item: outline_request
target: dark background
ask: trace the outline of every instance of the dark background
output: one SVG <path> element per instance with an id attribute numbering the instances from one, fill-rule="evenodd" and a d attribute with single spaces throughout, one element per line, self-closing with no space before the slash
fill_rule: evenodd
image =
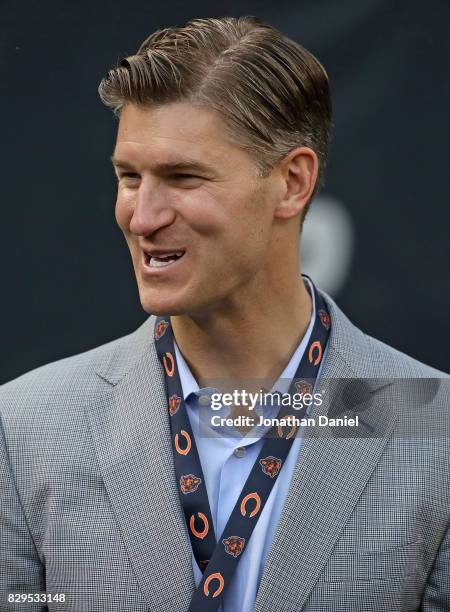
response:
<path id="1" fill-rule="evenodd" d="M 115 181 L 109 159 L 114 147 L 117 120 L 101 103 L 96 92 L 100 79 L 120 58 L 135 51 L 143 39 L 157 28 L 182 23 L 192 17 L 256 14 L 276 26 L 317 55 L 328 71 L 332 88 L 335 130 L 324 193 L 340 202 L 351 219 L 354 246 L 349 267 L 333 296 L 349 318 L 366 332 L 431 365 L 448 371 L 449 253 L 448 165 L 449 57 L 448 30 L 449 13 L 448 2 L 401 2 L 376 0 L 281 2 L 114 2 L 36 1 L 0 3 L 1 131 L 1 248 L 2 266 L 0 383 L 37 366 L 93 347 L 134 330 L 147 316 L 141 308 L 126 244 L 114 221 Z"/>

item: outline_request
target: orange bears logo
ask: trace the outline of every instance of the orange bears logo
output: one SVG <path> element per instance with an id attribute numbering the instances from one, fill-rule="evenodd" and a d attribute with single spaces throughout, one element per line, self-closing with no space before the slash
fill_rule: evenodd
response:
<path id="1" fill-rule="evenodd" d="M 302 381 L 296 381 L 295 383 L 295 387 L 298 392 L 303 395 L 312 393 L 312 385 L 308 382 L 304 380 L 300 380 Z"/>
<path id="2" fill-rule="evenodd" d="M 180 485 L 181 489 L 184 494 L 188 494 L 196 491 L 201 483 L 202 479 L 192 474 L 188 474 L 186 475 L 182 475 L 180 479 Z"/>
<path id="3" fill-rule="evenodd" d="M 236 558 L 241 554 L 245 544 L 245 538 L 237 536 L 230 536 L 229 538 L 221 540 L 224 545 L 226 552 Z"/>
<path id="4" fill-rule="evenodd" d="M 262 468 L 263 473 L 273 478 L 278 475 L 281 468 L 282 462 L 280 459 L 273 456 L 269 456 L 260 460 L 259 462 Z"/>
<path id="5" fill-rule="evenodd" d="M 318 312 L 321 321 L 324 327 L 328 330 L 330 329 L 331 323 L 331 317 L 325 310 L 321 309 Z"/>
<path id="6" fill-rule="evenodd" d="M 287 422 L 291 420 L 292 424 L 291 428 L 284 439 L 288 440 L 294 436 L 298 427 L 295 424 L 295 415 L 284 415 L 283 417 Z M 284 428 L 280 423 L 277 427 L 278 436 L 281 438 L 284 438 Z"/>
<path id="7" fill-rule="evenodd" d="M 180 397 L 175 394 L 174 394 L 169 397 L 169 412 L 172 417 L 178 410 L 180 406 L 181 401 L 181 397 Z"/>
<path id="8" fill-rule="evenodd" d="M 159 340 L 164 334 L 169 325 L 168 321 L 162 320 L 156 324 L 154 331 L 155 340 Z"/>

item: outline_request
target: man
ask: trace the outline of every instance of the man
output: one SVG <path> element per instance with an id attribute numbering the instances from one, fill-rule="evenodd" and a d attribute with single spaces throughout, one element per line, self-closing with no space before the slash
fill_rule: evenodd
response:
<path id="1" fill-rule="evenodd" d="M 103 79 L 99 89 L 102 100 L 120 116 L 113 162 L 118 180 L 116 218 L 129 246 L 143 308 L 151 315 L 135 333 L 90 351 L 37 369 L 2 387 L 0 453 L 0 610 L 151 611 L 296 612 L 300 610 L 450 611 L 450 580 L 448 400 L 445 375 L 373 339 L 352 325 L 332 299 L 299 273 L 298 238 L 306 211 L 323 178 L 332 117 L 326 72 L 310 53 L 255 17 L 197 20 L 157 32 Z M 214 412 L 213 395 L 243 380 L 280 392 L 288 379 L 288 399 L 296 388 L 323 396 L 307 410 L 309 418 L 361 417 L 361 434 L 335 427 L 307 428 L 293 424 L 214 426 L 211 415 L 241 417 L 251 414 L 239 404 Z M 425 414 L 439 421 L 439 431 L 408 435 L 408 427 Z M 295 409 L 277 404 L 265 414 L 295 416 Z"/>

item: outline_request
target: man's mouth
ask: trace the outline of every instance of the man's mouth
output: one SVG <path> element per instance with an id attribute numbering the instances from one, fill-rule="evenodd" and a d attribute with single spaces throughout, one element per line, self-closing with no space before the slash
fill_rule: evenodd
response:
<path id="1" fill-rule="evenodd" d="M 157 255 L 145 252 L 145 261 L 146 265 L 152 268 L 157 268 L 169 266 L 179 259 L 184 255 L 185 251 L 178 251 L 174 252 L 161 253 Z"/>

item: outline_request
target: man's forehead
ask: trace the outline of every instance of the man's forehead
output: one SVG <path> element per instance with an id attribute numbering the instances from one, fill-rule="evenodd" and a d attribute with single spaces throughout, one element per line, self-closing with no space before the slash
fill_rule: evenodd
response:
<path id="1" fill-rule="evenodd" d="M 179 102 L 155 107 L 147 108 L 129 104 L 125 106 L 121 114 L 113 158 L 113 163 L 126 162 L 133 163 L 145 158 L 147 161 L 167 165 L 191 164 L 219 160 L 231 145 L 226 133 L 225 127 L 218 113 L 184 102 Z"/>
<path id="2" fill-rule="evenodd" d="M 126 104 L 121 113 L 117 137 L 118 141 L 127 141 L 131 140 L 138 141 L 152 140 L 159 141 L 174 141 L 188 144 L 200 145 L 207 140 L 213 140 L 226 143 L 226 127 L 220 115 L 216 111 L 186 102 L 176 102 L 154 107 L 144 107 L 131 104 Z"/>

